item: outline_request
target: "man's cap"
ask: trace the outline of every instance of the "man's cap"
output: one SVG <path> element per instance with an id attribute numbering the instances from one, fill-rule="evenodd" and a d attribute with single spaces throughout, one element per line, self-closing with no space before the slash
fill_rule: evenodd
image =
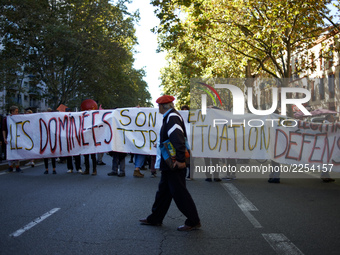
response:
<path id="1" fill-rule="evenodd" d="M 165 104 L 173 102 L 176 99 L 172 96 L 168 95 L 164 95 L 160 97 L 156 100 L 157 105 L 158 104 Z"/>

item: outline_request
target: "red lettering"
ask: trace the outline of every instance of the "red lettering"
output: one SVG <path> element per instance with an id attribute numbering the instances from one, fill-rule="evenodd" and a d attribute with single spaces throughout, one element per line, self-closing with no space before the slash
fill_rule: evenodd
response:
<path id="1" fill-rule="evenodd" d="M 40 154 L 43 154 L 47 146 L 48 142 L 48 138 L 49 136 L 47 126 L 45 122 L 41 117 L 39 120 L 40 139 Z M 46 137 L 46 141 L 44 145 L 43 144 L 43 129 L 42 131 L 43 126 L 45 127 Z"/>
<path id="2" fill-rule="evenodd" d="M 322 124 L 310 123 L 310 128 L 314 131 L 319 129 L 321 125 Z"/>
<path id="3" fill-rule="evenodd" d="M 332 163 L 335 165 L 340 165 L 340 161 L 338 161 L 338 162 L 333 159 L 332 158 Z M 337 146 L 340 151 L 340 136 L 337 141 Z"/>
<path id="4" fill-rule="evenodd" d="M 297 135 L 301 137 L 301 133 L 291 132 L 289 132 L 289 143 L 287 152 L 286 157 L 286 158 L 290 159 L 294 159 L 296 160 L 299 158 L 297 157 L 293 157 L 289 155 L 292 145 L 297 145 L 297 143 L 293 141 L 292 140 L 292 136 Z M 297 154 L 296 152 L 295 154 Z"/>
<path id="5" fill-rule="evenodd" d="M 105 113 L 104 113 L 102 117 L 102 121 L 107 125 L 109 126 L 110 134 L 110 139 L 108 140 L 105 139 L 104 141 L 107 145 L 108 144 L 111 142 L 113 135 L 111 126 L 109 122 L 105 120 L 106 115 L 113 113 L 111 112 L 107 112 Z"/>
<path id="6" fill-rule="evenodd" d="M 80 115 L 79 118 L 79 130 L 77 133 L 77 127 L 75 122 L 75 118 L 72 116 L 70 116 L 70 124 L 69 133 L 69 137 L 71 137 L 70 141 L 70 147 L 71 149 L 75 147 L 74 138 L 75 137 L 79 146 L 81 146 L 81 125 L 82 119 Z M 72 139 L 72 143 L 71 141 Z"/>
<path id="7" fill-rule="evenodd" d="M 61 120 L 60 116 L 58 119 L 59 123 L 59 138 L 60 150 L 61 153 L 62 149 L 62 140 L 61 138 L 62 134 L 62 130 L 63 130 L 67 129 L 66 130 L 65 134 L 67 143 L 67 151 L 70 152 L 69 140 L 68 131 L 67 133 L 68 127 L 68 116 L 66 115 L 64 116 L 64 120 Z"/>
<path id="8" fill-rule="evenodd" d="M 312 142 L 310 141 L 306 141 L 305 138 L 306 136 L 310 136 L 315 137 L 315 135 L 306 133 L 305 132 L 302 136 L 302 144 L 300 152 L 298 159 L 298 161 L 300 161 L 302 157 L 304 145 L 305 143 L 309 144 Z"/>
<path id="9" fill-rule="evenodd" d="M 48 123 L 49 137 L 50 148 L 52 153 L 54 153 L 56 151 L 57 143 L 57 134 L 58 136 L 57 127 L 57 121 L 55 117 L 54 117 L 50 119 Z M 55 137 L 54 144 L 54 148 L 52 145 L 51 125 L 52 121 L 54 122 L 55 130 L 55 134 L 54 139 Z"/>
<path id="10" fill-rule="evenodd" d="M 322 154 L 322 158 L 323 158 L 327 147 L 327 162 L 329 163 L 331 158 L 332 158 L 333 151 L 335 146 L 336 141 L 336 137 L 334 137 L 334 141 L 330 152 L 329 145 L 329 143 L 327 133 L 324 140 L 324 149 Z"/>
<path id="11" fill-rule="evenodd" d="M 86 113 L 88 112 L 84 112 L 82 115 L 82 122 L 81 129 L 82 141 L 82 145 L 85 146 L 89 145 L 89 143 L 85 142 L 84 133 L 84 131 L 87 129 L 84 129 L 84 122 L 85 118 L 89 116 L 90 115 Z"/>
<path id="12" fill-rule="evenodd" d="M 284 155 L 286 153 L 287 149 L 288 138 L 287 134 L 283 131 L 279 129 L 277 129 L 276 132 L 275 142 L 274 149 L 274 157 L 275 159 L 280 157 Z M 286 139 L 286 144 L 285 149 L 281 154 L 277 155 L 277 151 L 278 139 L 279 132 L 283 134 Z M 284 142 L 280 141 L 280 145 L 284 144 L 282 143 Z"/>
<path id="13" fill-rule="evenodd" d="M 322 163 L 322 157 L 318 160 L 313 160 L 312 158 L 314 154 L 315 149 L 316 150 L 320 150 L 321 149 L 320 147 L 316 147 L 316 144 L 319 136 L 324 136 L 324 134 L 316 134 L 315 137 L 313 146 L 312 151 L 309 158 L 309 162 L 316 163 Z"/>
<path id="14" fill-rule="evenodd" d="M 95 132 L 95 128 L 98 128 L 98 125 L 95 125 L 95 115 L 99 114 L 99 111 L 96 111 L 92 112 L 92 131 L 93 139 L 95 146 L 100 146 L 101 144 L 101 142 L 97 142 L 96 139 Z"/>

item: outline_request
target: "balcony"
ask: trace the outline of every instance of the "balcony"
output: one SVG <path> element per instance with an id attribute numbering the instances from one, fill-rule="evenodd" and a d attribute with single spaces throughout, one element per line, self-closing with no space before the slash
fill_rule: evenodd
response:
<path id="1" fill-rule="evenodd" d="M 31 96 L 39 96 L 40 94 L 40 89 L 36 87 L 30 87 L 28 91 L 28 94 Z"/>

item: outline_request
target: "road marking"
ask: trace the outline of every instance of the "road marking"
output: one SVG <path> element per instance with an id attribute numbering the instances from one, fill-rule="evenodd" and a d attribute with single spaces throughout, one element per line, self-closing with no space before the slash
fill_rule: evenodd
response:
<path id="1" fill-rule="evenodd" d="M 23 170 L 30 168 L 33 168 L 30 166 L 22 166 L 24 167 L 19 167 Z M 4 175 L 9 173 L 11 172 L 7 172 L 7 170 L 2 171 L 4 172 L 0 172 L 0 175 Z M 35 166 L 40 166 L 45 164 L 43 163 L 39 163 L 35 164 Z M 15 173 L 15 167 L 13 170 L 13 173 Z"/>
<path id="2" fill-rule="evenodd" d="M 239 207 L 244 214 L 253 225 L 256 228 L 263 228 L 261 225 L 251 213 L 251 211 L 258 211 L 258 209 L 231 183 L 222 183 L 223 186 Z M 304 255 L 284 234 L 275 234 L 277 233 L 265 234 L 263 233 L 262 235 L 266 241 L 267 241 L 277 254 L 284 255 Z"/>
<path id="3" fill-rule="evenodd" d="M 253 225 L 256 228 L 262 228 L 262 226 L 250 212 L 253 211 L 258 211 L 258 209 L 232 184 L 230 183 L 222 183 L 223 186 L 239 207 L 244 214 Z"/>
<path id="4" fill-rule="evenodd" d="M 288 255 L 301 255 L 303 254 L 301 250 L 300 250 L 284 235 L 282 234 L 272 233 L 270 234 L 261 234 L 264 238 L 270 245 L 275 251 L 277 254 Z"/>
<path id="5" fill-rule="evenodd" d="M 17 237 L 19 236 L 36 225 L 44 220 L 59 210 L 61 209 L 59 208 L 55 208 L 53 209 L 41 216 L 37 218 L 22 228 L 18 230 L 11 234 L 9 235 L 12 237 Z"/>
<path id="6" fill-rule="evenodd" d="M 248 211 L 258 211 L 258 209 L 242 194 L 233 184 L 229 183 L 223 183 L 226 189 L 229 193 L 240 208 L 243 212 L 244 210 Z"/>
<path id="7" fill-rule="evenodd" d="M 262 228 L 262 226 L 256 219 L 249 211 L 242 211 L 248 219 L 253 225 L 256 228 Z"/>

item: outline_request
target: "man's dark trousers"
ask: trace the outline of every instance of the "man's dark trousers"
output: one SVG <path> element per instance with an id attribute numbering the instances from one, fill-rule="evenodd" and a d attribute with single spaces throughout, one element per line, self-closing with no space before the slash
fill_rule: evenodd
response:
<path id="1" fill-rule="evenodd" d="M 186 188 L 186 182 L 185 178 L 186 174 L 186 169 L 180 169 L 176 170 L 171 170 L 161 171 L 161 178 L 158 191 L 157 190 L 155 201 L 152 207 L 152 214 L 148 216 L 147 220 L 152 224 L 161 224 L 170 206 L 172 200 L 173 198 L 178 208 L 187 218 L 185 224 L 189 226 L 196 226 L 200 221 L 197 211 L 196 206 L 190 194 Z"/>

